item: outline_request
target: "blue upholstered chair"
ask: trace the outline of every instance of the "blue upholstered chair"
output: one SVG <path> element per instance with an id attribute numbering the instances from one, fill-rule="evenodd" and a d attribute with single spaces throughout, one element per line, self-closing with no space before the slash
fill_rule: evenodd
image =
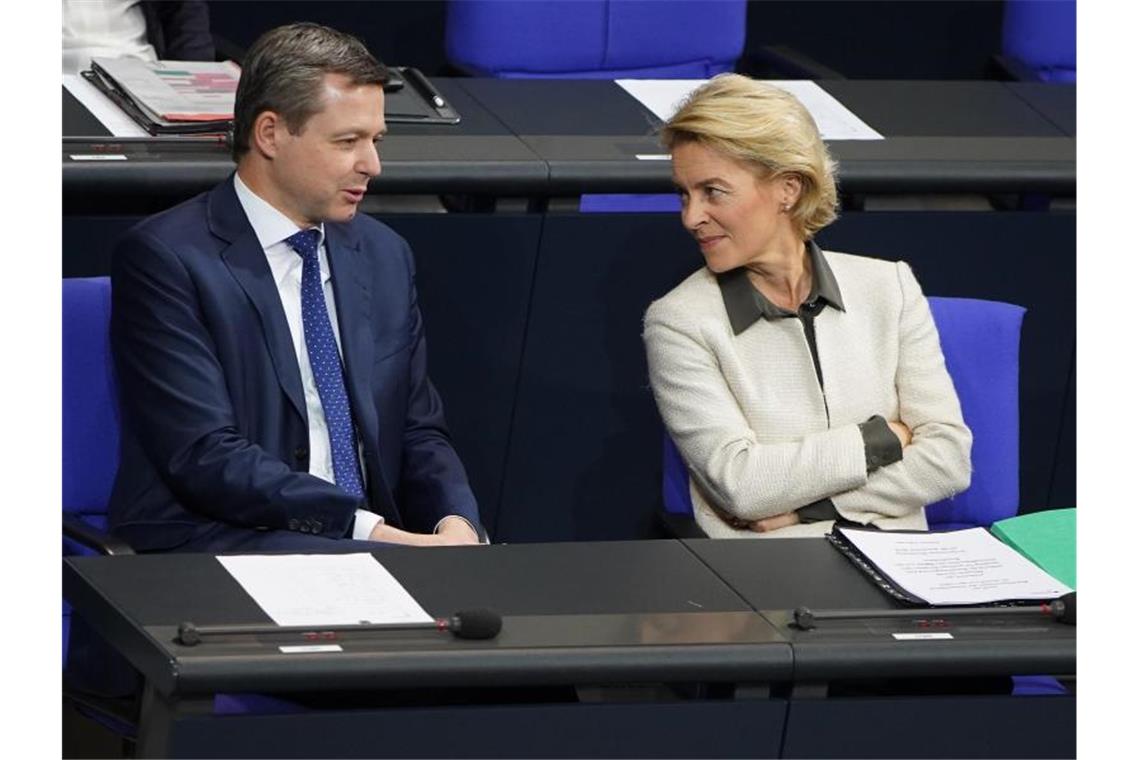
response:
<path id="1" fill-rule="evenodd" d="M 119 450 L 118 405 L 109 346 L 110 282 L 108 277 L 63 279 L 62 364 L 62 457 L 62 496 L 64 513 L 99 531 L 106 530 L 106 509 L 118 464 Z M 89 551 L 93 548 L 69 541 L 68 546 L 77 551 Z"/>
<path id="2" fill-rule="evenodd" d="M 106 534 L 106 510 L 118 464 L 119 450 L 119 420 L 117 396 L 109 346 L 110 280 L 106 277 L 63 279 L 62 284 L 62 458 L 63 555 L 132 554 L 130 547 Z M 76 681 L 74 674 L 66 680 L 64 693 L 82 713 L 116 734 L 129 739 L 135 733 L 128 703 L 85 691 L 83 676 Z M 67 666 L 72 625 L 70 605 L 63 601 L 62 632 L 63 664 Z"/>
<path id="3" fill-rule="evenodd" d="M 931 297 L 929 303 L 940 337 L 943 352 L 961 404 L 964 418 L 974 437 L 971 457 L 973 469 L 970 488 L 954 497 L 928 506 L 926 512 L 932 530 L 948 530 L 976 526 L 986 526 L 1017 514 L 1019 502 L 1019 345 L 1024 308 L 1006 303 L 971 299 Z"/>
<path id="4" fill-rule="evenodd" d="M 501 78 L 527 78 L 614 79 L 618 78 L 703 79 L 732 69 L 744 46 L 746 3 L 742 0 L 703 1 L 697 0 L 546 0 L 539 2 L 524 0 L 449 0 L 446 13 L 445 47 L 449 62 L 471 75 Z"/>
<path id="5" fill-rule="evenodd" d="M 1026 309 L 1012 304 L 974 299 L 930 297 L 929 302 L 940 336 L 942 350 L 962 406 L 964 418 L 974 435 L 972 454 L 973 473 L 970 488 L 954 497 L 926 507 L 931 530 L 947 530 L 988 524 L 1017 514 L 1019 499 L 1019 351 L 1021 323 Z M 678 535 L 693 535 L 692 506 L 687 468 L 673 442 L 665 435 L 662 489 L 666 528 Z"/>
<path id="6" fill-rule="evenodd" d="M 62 294 L 62 406 L 63 552 L 65 556 L 92 554 L 116 555 L 133 553 L 129 546 L 106 533 L 107 507 L 119 460 L 119 409 L 109 339 L 111 304 L 111 285 L 109 277 L 63 279 Z M 82 691 L 82 687 L 71 683 L 65 692 L 82 712 L 120 736 L 131 738 L 134 733 L 133 717 L 122 712 L 125 705 Z M 299 712 L 302 708 L 294 703 L 266 695 L 248 694 L 218 694 L 215 699 L 215 714 Z M 70 605 L 63 603 L 63 661 L 66 666 L 71 628 Z M 100 649 L 101 656 L 112 655 Z"/>
<path id="7" fill-rule="evenodd" d="M 106 509 L 118 464 L 119 450 L 118 406 L 109 347 L 110 282 L 108 277 L 64 279 L 62 290 L 62 466 L 63 550 L 65 555 L 130 553 L 130 548 L 106 535 Z M 64 602 L 63 629 L 63 655 L 66 663 L 71 608 Z"/>
<path id="8" fill-rule="evenodd" d="M 1071 84 L 1076 82 L 1076 0 L 1007 0 L 1004 9 L 1001 62 L 1004 68 L 1018 79 Z"/>

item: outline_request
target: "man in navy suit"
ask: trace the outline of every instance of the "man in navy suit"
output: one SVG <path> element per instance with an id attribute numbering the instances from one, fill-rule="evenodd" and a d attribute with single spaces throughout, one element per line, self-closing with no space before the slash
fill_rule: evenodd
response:
<path id="1" fill-rule="evenodd" d="M 357 211 L 368 184 L 381 170 L 378 146 L 386 130 L 383 113 L 385 69 L 356 38 L 313 24 L 295 24 L 266 32 L 248 52 L 235 100 L 234 174 L 212 190 L 136 225 L 116 250 L 113 267 L 112 345 L 121 391 L 123 426 L 122 459 L 109 508 L 112 531 L 141 551 L 365 551 L 372 541 L 426 545 L 476 543 L 485 539 L 467 477 L 449 439 L 439 398 L 426 373 L 426 352 L 410 248 L 396 232 Z"/>

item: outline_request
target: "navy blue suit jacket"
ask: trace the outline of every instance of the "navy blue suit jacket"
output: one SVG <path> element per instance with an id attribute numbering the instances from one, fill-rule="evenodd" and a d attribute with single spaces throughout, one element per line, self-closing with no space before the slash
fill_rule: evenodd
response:
<path id="1" fill-rule="evenodd" d="M 367 488 L 365 502 L 308 473 L 308 430 L 301 378 L 286 318 L 266 256 L 238 201 L 231 178 L 208 192 L 142 222 L 127 233 L 113 255 L 111 336 L 123 416 L 121 462 L 109 506 L 110 528 L 140 551 L 172 549 L 192 539 L 203 539 L 218 523 L 258 530 L 291 530 L 331 537 L 349 537 L 356 508 L 370 508 L 394 526 L 429 533 L 444 515 L 461 515 L 479 527 L 476 502 L 446 429 L 441 402 L 426 373 L 426 349 L 415 289 L 413 256 L 406 242 L 386 226 L 360 213 L 349 224 L 325 223 L 326 242 L 339 324 L 347 390 L 362 446 Z"/>

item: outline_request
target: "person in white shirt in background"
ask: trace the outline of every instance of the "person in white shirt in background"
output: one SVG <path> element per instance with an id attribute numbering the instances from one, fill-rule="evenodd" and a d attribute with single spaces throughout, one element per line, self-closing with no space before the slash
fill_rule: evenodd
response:
<path id="1" fill-rule="evenodd" d="M 155 0 L 63 0 L 63 74 L 76 74 L 89 68 L 93 57 L 129 57 L 146 61 L 165 60 L 214 60 L 215 52 L 209 26 L 209 8 L 204 0 L 183 0 L 159 2 Z"/>

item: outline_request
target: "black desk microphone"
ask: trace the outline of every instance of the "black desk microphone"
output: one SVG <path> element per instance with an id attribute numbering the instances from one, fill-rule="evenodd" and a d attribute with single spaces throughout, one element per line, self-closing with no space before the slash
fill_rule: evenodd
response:
<path id="1" fill-rule="evenodd" d="M 502 617 L 497 613 L 487 609 L 474 609 L 456 612 L 449 618 L 437 619 L 433 622 L 421 623 L 361 624 L 327 626 L 316 628 L 309 626 L 278 626 L 238 625 L 196 626 L 192 621 L 179 624 L 176 642 L 185 646 L 195 646 L 208 636 L 244 635 L 302 634 L 306 639 L 317 640 L 336 639 L 339 632 L 378 632 L 416 630 L 449 631 L 457 638 L 470 639 L 488 639 L 496 637 L 502 628 Z"/>
<path id="2" fill-rule="evenodd" d="M 916 617 L 942 619 L 952 617 L 1010 615 L 1033 616 L 1047 615 L 1064 624 L 1076 625 L 1076 592 L 1070 592 L 1051 602 L 1033 606 L 1001 607 L 958 607 L 882 610 L 861 609 L 825 611 L 813 611 L 805 606 L 795 609 L 793 626 L 802 630 L 810 630 L 816 627 L 816 622 L 826 620 L 884 618 L 911 619 Z"/>

